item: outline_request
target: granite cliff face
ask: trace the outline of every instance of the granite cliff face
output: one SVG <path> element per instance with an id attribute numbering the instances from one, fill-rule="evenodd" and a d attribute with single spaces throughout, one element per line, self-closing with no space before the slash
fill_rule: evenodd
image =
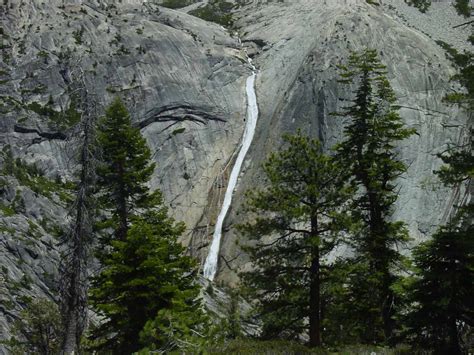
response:
<path id="1" fill-rule="evenodd" d="M 449 4 L 435 4 L 433 12 L 422 15 L 396 1 L 383 1 L 384 5 L 374 6 L 362 0 L 274 2 L 250 1 L 236 8 L 233 14 L 235 29 L 231 30 L 186 14 L 202 2 L 177 11 L 164 8 L 151 1 L 77 1 L 46 0 L 42 2 L 9 0 L 1 7 L 2 33 L 0 71 L 0 144 L 3 150 L 0 196 L 0 258 L 2 266 L 0 288 L 0 338 L 8 337 L 11 324 L 24 303 L 24 296 L 52 296 L 58 256 L 55 226 L 67 224 L 67 200 L 62 182 L 72 178 L 74 167 L 74 116 L 59 113 L 73 108 L 68 73 L 80 73 L 100 112 L 114 96 L 120 95 L 129 106 L 135 123 L 147 139 L 158 166 L 151 185 L 162 190 L 175 218 L 186 222 L 187 231 L 182 240 L 192 254 L 204 260 L 224 193 L 227 179 L 243 131 L 246 110 L 245 81 L 251 71 L 246 61 L 244 48 L 259 70 L 256 86 L 260 115 L 254 140 L 243 166 L 230 212 L 225 221 L 218 279 L 228 283 L 236 282 L 236 270 L 247 267 L 247 259 L 234 243 L 238 237 L 233 227 L 245 217 L 241 211 L 244 191 L 262 182 L 260 167 L 267 154 L 278 146 L 282 133 L 302 130 L 320 138 L 327 149 L 340 139 L 344 122 L 329 115 L 344 104 L 342 99 L 350 97 L 350 91 L 337 82 L 337 66 L 351 51 L 367 47 L 376 48 L 387 65 L 391 82 L 397 94 L 406 124 L 419 132 L 398 148 L 410 171 L 400 180 L 400 196 L 394 218 L 406 221 L 415 240 L 426 238 L 446 217 L 454 201 L 463 197 L 463 191 L 452 192 L 440 187 L 432 173 L 441 163 L 435 156 L 450 144 L 467 139 L 466 114 L 442 103 L 442 97 L 456 85 L 449 78 L 456 72 L 434 39 L 469 36 L 461 30 L 451 35 L 451 26 L 463 21 L 448 9 Z M 6 172 L 9 161 L 7 145 L 13 157 L 37 166 L 45 176 L 56 181 L 56 185 L 47 185 L 41 176 L 32 181 Z M 439 29 L 423 26 L 437 10 L 436 6 L 447 6 Z"/>
<path id="2" fill-rule="evenodd" d="M 367 47 L 376 48 L 388 68 L 389 78 L 399 100 L 401 114 L 408 126 L 417 128 L 417 135 L 403 142 L 399 149 L 401 157 L 409 167 L 407 174 L 399 181 L 400 191 L 394 218 L 406 221 L 415 243 L 427 238 L 446 217 L 454 201 L 466 197 L 463 191 L 452 192 L 442 188 L 432 172 L 439 167 L 440 160 L 435 156 L 450 144 L 469 139 L 465 124 L 468 117 L 456 108 L 444 105 L 441 98 L 456 85 L 448 79 L 455 73 L 443 50 L 432 40 L 445 33 L 441 30 L 423 33 L 405 25 L 410 23 L 405 13 L 418 14 L 405 4 L 393 2 L 384 6 L 372 6 L 363 1 L 348 0 L 335 2 L 300 1 L 296 3 L 253 4 L 238 14 L 238 23 L 244 34 L 242 41 L 253 45 L 256 66 L 261 70 L 257 80 L 257 93 L 260 110 L 260 116 L 255 139 L 250 152 L 246 168 L 236 191 L 236 196 L 242 196 L 245 190 L 252 188 L 261 177 L 259 167 L 269 152 L 276 148 L 283 132 L 293 132 L 299 128 L 321 139 L 328 149 L 340 139 L 344 121 L 329 114 L 340 109 L 351 95 L 347 88 L 337 82 L 337 65 L 353 51 Z M 227 220 L 228 232 L 223 238 L 222 257 L 233 261 L 236 268 L 246 267 L 245 258 L 235 245 L 236 235 L 232 225 L 241 221 L 242 199 L 237 199 Z M 463 20 L 450 13 L 449 3 L 434 4 L 434 14 L 442 7 L 453 16 L 445 18 L 444 26 L 449 29 Z M 221 279 L 236 280 L 224 261 L 221 265 Z M 428 15 L 418 15 L 417 26 L 429 21 Z"/>
<path id="3" fill-rule="evenodd" d="M 2 117 L 0 125 L 0 143 L 3 149 L 2 170 L 9 164 L 6 152 L 9 146 L 14 158 L 18 157 L 30 164 L 34 163 L 47 177 L 57 181 L 71 179 L 74 166 L 76 140 L 72 122 L 68 122 L 59 112 L 71 107 L 69 78 L 81 71 L 91 98 L 96 100 L 98 112 L 116 95 L 123 97 L 132 112 L 133 118 L 149 142 L 158 166 L 152 185 L 163 190 L 176 218 L 185 221 L 191 230 L 196 226 L 206 206 L 209 191 L 232 155 L 242 133 L 245 108 L 244 82 L 249 71 L 237 40 L 221 27 L 188 15 L 149 4 L 118 4 L 102 2 L 19 1 L 2 8 L 2 82 L 0 90 L 2 98 Z M 58 262 L 57 235 L 50 227 L 56 224 L 66 225 L 67 196 L 57 197 L 60 185 L 38 190 L 38 181 L 20 181 L 20 177 L 5 176 L 2 180 L 1 198 L 2 202 L 0 256 L 2 263 L 0 330 L 4 339 L 8 334 L 8 329 L 24 302 L 24 296 L 38 296 L 51 295 Z M 189 237 L 184 235 L 183 242 L 188 243 Z M 22 164 L 17 170 L 23 170 L 27 167 Z"/>

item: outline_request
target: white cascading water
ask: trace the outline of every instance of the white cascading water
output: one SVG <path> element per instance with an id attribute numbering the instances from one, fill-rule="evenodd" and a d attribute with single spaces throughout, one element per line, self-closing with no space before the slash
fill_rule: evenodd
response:
<path id="1" fill-rule="evenodd" d="M 204 265 L 203 276 L 213 282 L 216 273 L 221 240 L 223 223 L 232 202 L 232 197 L 242 166 L 243 162 L 252 142 L 258 117 L 258 109 L 255 89 L 256 69 L 252 64 L 250 57 L 248 60 L 253 70 L 252 75 L 247 78 L 246 84 L 247 106 L 247 120 L 243 136 L 240 150 L 230 176 L 222 207 L 218 217 L 214 232 L 210 249 Z"/>

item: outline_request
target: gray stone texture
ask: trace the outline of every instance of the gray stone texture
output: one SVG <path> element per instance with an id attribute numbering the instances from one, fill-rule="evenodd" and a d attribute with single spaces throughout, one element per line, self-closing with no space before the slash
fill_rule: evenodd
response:
<path id="1" fill-rule="evenodd" d="M 235 10 L 236 29 L 229 30 L 186 14 L 187 9 L 176 11 L 158 6 L 151 1 L 112 1 L 10 0 L 0 11 L 3 31 L 0 85 L 1 106 L 0 121 L 0 147 L 10 145 L 14 156 L 35 164 L 51 179 L 73 178 L 77 135 L 72 128 L 61 128 L 27 107 L 35 102 L 44 106 L 50 99 L 55 110 L 66 109 L 69 103 L 68 83 L 62 70 L 82 68 L 87 88 L 95 95 L 99 112 L 117 95 L 123 98 L 130 109 L 135 124 L 140 127 L 152 150 L 157 167 L 150 186 L 161 189 L 174 217 L 187 223 L 187 230 L 181 241 L 203 262 L 225 191 L 227 177 L 244 128 L 246 107 L 245 80 L 251 73 L 238 37 L 259 70 L 256 85 L 260 114 L 256 134 L 243 168 L 230 212 L 225 222 L 218 280 L 230 284 L 238 282 L 235 271 L 249 267 L 248 260 L 235 243 L 240 238 L 233 227 L 247 217 L 242 210 L 245 191 L 262 185 L 261 165 L 269 153 L 278 147 L 283 133 L 300 129 L 321 139 L 326 150 L 340 140 L 344 121 L 329 114 L 339 110 L 351 96 L 350 89 L 337 82 L 337 67 L 352 51 L 367 47 L 376 48 L 388 69 L 388 75 L 402 108 L 400 112 L 408 126 L 416 128 L 418 134 L 403 142 L 398 149 L 409 170 L 399 181 L 400 193 L 394 217 L 407 223 L 415 242 L 426 238 L 445 220 L 451 206 L 464 192 L 443 189 L 432 172 L 441 164 L 436 155 L 452 144 L 467 139 L 466 115 L 456 107 L 442 103 L 443 96 L 458 86 L 449 79 L 456 72 L 443 51 L 433 40 L 440 38 L 446 41 L 458 34 L 438 28 L 438 34 L 415 25 L 418 18 L 429 21 L 430 12 L 422 16 L 411 7 L 403 20 L 395 3 L 383 0 L 383 6 L 372 6 L 362 0 L 265 2 L 249 0 Z M 18 193 L 25 202 L 25 210 L 10 216 L 0 211 L 0 258 L 2 266 L 0 288 L 0 339 L 8 338 L 13 321 L 23 306 L 22 296 L 51 297 L 55 288 L 54 282 L 59 255 L 56 239 L 41 225 L 42 220 L 66 226 L 68 208 L 55 193 L 49 198 L 33 192 L 12 177 L 4 177 L 6 183 L 0 189 L 1 205 L 10 206 Z M 464 19 L 449 11 L 449 21 L 461 23 Z"/>

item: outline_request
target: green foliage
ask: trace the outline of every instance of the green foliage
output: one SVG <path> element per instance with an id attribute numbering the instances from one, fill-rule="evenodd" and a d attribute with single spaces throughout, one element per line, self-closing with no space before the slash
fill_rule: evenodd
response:
<path id="1" fill-rule="evenodd" d="M 0 95 L 0 109 L 2 113 L 7 113 L 13 111 L 17 111 L 23 107 L 23 104 L 19 101 L 12 97 L 7 95 L 6 96 Z M 21 118 L 20 117 L 19 122 L 21 122 Z"/>
<path id="2" fill-rule="evenodd" d="M 14 210 L 15 213 L 23 213 L 26 211 L 26 207 L 25 202 L 22 196 L 21 191 L 17 189 L 15 193 L 15 197 L 12 202 L 10 207 Z"/>
<path id="3" fill-rule="evenodd" d="M 99 180 L 101 204 L 110 214 L 104 224 L 113 230 L 113 236 L 107 235 L 101 240 L 101 249 L 98 256 L 103 268 L 99 275 L 93 278 L 90 298 L 93 308 L 106 318 L 92 334 L 93 348 L 116 353 L 132 353 L 141 349 L 170 351 L 171 350 L 197 347 L 200 340 L 200 334 L 206 325 L 197 299 L 199 288 L 195 282 L 196 265 L 191 258 L 183 256 L 184 250 L 177 240 L 184 230 L 184 225 L 168 217 L 159 190 L 151 194 L 147 185 L 155 166 L 150 161 L 151 153 L 138 129 L 132 127 L 128 111 L 120 100 L 116 99 L 106 110 L 106 115 L 99 124 L 98 138 L 102 152 L 102 162 L 97 171 Z"/>
<path id="4" fill-rule="evenodd" d="M 453 5 L 459 15 L 461 15 L 465 17 L 470 17 L 472 12 L 472 8 L 469 0 L 454 0 Z M 417 7 L 420 11 L 424 13 L 425 12 L 430 8 L 432 1 L 430 0 L 405 0 L 405 2 L 412 6 L 413 6 Z"/>
<path id="5" fill-rule="evenodd" d="M 415 249 L 413 254 L 417 268 L 416 280 L 408 290 L 411 296 L 412 308 L 406 320 L 408 338 L 419 347 L 435 350 L 437 354 L 462 354 L 460 342 L 464 323 L 474 327 L 474 300 L 472 296 L 474 292 L 474 238 L 474 228 L 471 222 L 469 227 L 458 226 L 456 220 L 440 228 L 430 241 L 423 243 Z"/>
<path id="6" fill-rule="evenodd" d="M 14 324 L 12 331 L 14 336 L 4 343 L 12 354 L 38 354 L 51 355 L 59 353 L 60 345 L 61 323 L 58 308 L 55 303 L 45 299 L 40 299 L 28 303 L 26 308 L 21 312 L 20 317 Z"/>
<path id="7" fill-rule="evenodd" d="M 243 337 L 243 331 L 241 326 L 241 322 L 242 316 L 239 307 L 239 302 L 240 296 L 237 290 L 229 289 L 230 301 L 227 308 L 227 316 L 222 325 L 221 331 L 225 334 L 225 338 L 230 339 L 237 339 Z"/>
<path id="8" fill-rule="evenodd" d="M 248 210 L 257 216 L 254 220 L 241 226 L 240 229 L 245 236 L 258 240 L 255 244 L 244 248 L 250 255 L 256 269 L 242 274 L 246 295 L 258 301 L 256 312 L 260 315 L 263 322 L 263 338 L 274 338 L 296 339 L 303 331 L 310 331 L 311 339 L 320 335 L 320 287 L 326 276 L 320 260 L 338 244 L 341 230 L 349 224 L 347 215 L 341 211 L 352 191 L 341 179 L 342 169 L 334 163 L 332 158 L 321 153 L 321 143 L 299 134 L 293 136 L 285 136 L 286 149 L 272 155 L 263 167 L 269 185 L 265 190 L 248 192 Z"/>
<path id="9" fill-rule="evenodd" d="M 177 351 L 192 353 L 199 353 L 202 348 L 207 342 L 208 330 L 209 324 L 197 300 L 198 293 L 197 286 L 191 287 L 191 281 L 188 285 L 177 291 L 173 299 L 169 308 L 159 310 L 155 318 L 146 323 L 140 335 L 140 339 L 141 343 L 146 345 L 146 350 L 158 350 L 164 352 Z"/>
<path id="10" fill-rule="evenodd" d="M 104 208 L 112 211 L 116 239 L 124 239 L 129 225 L 130 217 L 136 213 L 136 208 L 153 207 L 160 198 L 159 192 L 150 194 L 147 184 L 155 168 L 155 164 L 150 161 L 151 153 L 138 128 L 132 127 L 129 113 L 121 100 L 116 98 L 106 110 L 106 115 L 98 123 L 98 140 L 102 154 L 102 162 L 98 167 L 98 183 L 101 189 L 100 202 Z"/>
<path id="11" fill-rule="evenodd" d="M 418 246 L 413 253 L 415 262 L 417 267 L 413 283 L 408 287 L 409 311 L 405 319 L 407 329 L 405 334 L 409 340 L 417 346 L 432 350 L 437 354 L 458 354 L 465 353 L 470 349 L 464 348 L 462 339 L 467 329 L 474 327 L 474 254 L 474 204 L 468 201 L 466 205 L 457 206 L 457 210 L 453 217 L 445 226 L 440 227 L 430 240 Z M 474 176 L 474 161 L 472 150 L 474 143 L 471 139 L 470 145 L 449 150 L 449 155 L 440 156 L 446 164 L 437 173 L 445 185 L 452 186 L 456 188 L 465 183 L 468 189 Z"/>
<path id="12" fill-rule="evenodd" d="M 455 0 L 453 5 L 458 13 L 458 14 L 463 16 L 467 18 L 471 16 L 472 12 L 472 8 L 470 4 L 470 0 Z"/>
<path id="13" fill-rule="evenodd" d="M 233 25 L 233 21 L 231 11 L 233 7 L 233 4 L 224 0 L 210 0 L 206 5 L 198 8 L 189 12 L 189 14 L 193 15 L 207 21 L 214 22 L 223 26 L 230 27 Z"/>
<path id="14" fill-rule="evenodd" d="M 183 127 L 180 127 L 182 128 L 178 128 L 174 130 L 173 130 L 171 134 L 174 136 L 178 134 L 184 133 L 185 129 L 187 128 Z"/>
<path id="15" fill-rule="evenodd" d="M 44 59 L 43 60 L 46 64 L 49 57 L 49 56 L 48 52 L 47 52 L 43 50 L 42 50 L 37 53 L 37 57 L 40 59 Z"/>
<path id="16" fill-rule="evenodd" d="M 72 35 L 74 39 L 76 44 L 81 45 L 83 42 L 84 27 L 82 25 L 81 28 L 77 30 L 73 31 Z"/>
<path id="17" fill-rule="evenodd" d="M 405 2 L 412 6 L 414 6 L 418 8 L 423 13 L 427 11 L 431 5 L 431 0 L 405 0 Z"/>
<path id="18" fill-rule="evenodd" d="M 311 349 L 296 342 L 278 340 L 270 341 L 261 341 L 249 339 L 238 339 L 226 343 L 205 348 L 205 353 L 214 354 L 220 354 L 224 355 L 231 354 L 266 355 L 297 355 L 301 354 L 338 355 L 352 355 L 356 354 L 365 355 L 375 354 L 382 355 L 398 355 L 405 354 L 409 355 L 418 354 L 405 346 L 399 346 L 395 349 L 391 349 L 367 345 L 354 345 L 328 349 L 313 348 Z"/>
<path id="19" fill-rule="evenodd" d="M 66 129 L 75 125 L 79 123 L 81 119 L 81 113 L 77 109 L 77 105 L 75 100 L 71 100 L 68 107 L 60 116 L 61 117 L 55 117 L 51 118 L 52 124 L 61 129 Z M 56 120 L 52 119 L 56 118 Z"/>
<path id="20" fill-rule="evenodd" d="M 395 326 L 393 318 L 395 310 L 393 304 L 396 300 L 391 287 L 397 280 L 396 273 L 404 258 L 394 249 L 409 238 L 403 222 L 390 221 L 393 207 L 397 197 L 396 179 L 406 171 L 404 163 L 398 159 L 395 149 L 397 142 L 411 136 L 415 131 L 404 127 L 402 120 L 397 111 L 393 108 L 396 100 L 394 93 L 385 75 L 385 67 L 378 58 L 375 49 L 351 54 L 347 65 L 341 66 L 341 83 L 357 85 L 352 102 L 340 113 L 334 114 L 350 119 L 344 130 L 345 139 L 337 147 L 337 157 L 346 169 L 347 177 L 358 190 L 358 194 L 353 203 L 353 216 L 362 223 L 361 230 L 352 237 L 355 252 L 353 265 L 346 281 L 349 285 L 348 301 L 350 305 L 348 310 L 359 322 L 357 326 L 360 341 L 374 343 L 386 341 L 391 337 Z"/>
<path id="21" fill-rule="evenodd" d="M 466 337 L 472 337 L 472 330 L 474 326 L 474 302 L 472 296 L 474 292 L 474 236 L 474 204 L 469 201 L 465 205 L 457 206 L 454 214 L 447 224 L 439 228 L 432 238 L 415 249 L 414 257 L 417 268 L 412 284 L 407 288 L 409 301 L 405 321 L 406 330 L 404 335 L 416 346 L 431 350 L 436 354 L 463 354 L 472 351 L 464 341 Z M 472 186 L 472 180 L 474 173 L 474 158 L 472 153 L 474 146 L 472 138 L 473 130 L 469 127 L 470 140 L 467 144 L 449 148 L 446 152 L 438 155 L 446 164 L 436 173 L 445 185 L 458 189 L 464 187 L 469 190 Z M 455 92 L 445 97 L 445 102 L 457 104 L 464 108 L 471 117 L 474 106 L 474 70 L 473 53 L 469 52 L 460 53 L 444 42 L 438 42 L 447 52 L 448 56 L 458 68 L 459 72 L 453 79 L 458 81 L 465 87 L 467 92 Z M 454 5 L 459 13 L 467 17 L 471 15 L 470 1 L 456 1 Z"/>
<path id="22" fill-rule="evenodd" d="M 103 268 L 101 274 L 94 278 L 90 297 L 93 307 L 108 318 L 95 332 L 93 338 L 105 339 L 98 348 L 130 353 L 144 347 L 151 349 L 165 348 L 169 350 L 181 345 L 176 343 L 196 335 L 191 332 L 203 324 L 199 306 L 196 300 L 198 288 L 194 283 L 194 262 L 188 257 L 181 256 L 183 248 L 177 241 L 177 237 L 184 231 L 184 225 L 178 224 L 166 216 L 166 208 L 146 214 L 143 218 L 136 218 L 125 239 L 111 241 L 111 249 L 106 255 L 101 257 Z"/>
<path id="23" fill-rule="evenodd" d="M 70 192 L 70 184 L 60 182 L 46 178 L 41 170 L 34 164 L 29 164 L 18 158 L 14 159 L 10 146 L 5 146 L 1 152 L 0 155 L 3 159 L 3 168 L 0 172 L 1 175 L 7 175 L 14 176 L 18 181 L 20 185 L 27 186 L 33 191 L 48 198 L 52 198 L 53 194 L 60 193 L 66 198 Z"/>
<path id="24" fill-rule="evenodd" d="M 40 103 L 36 102 L 31 102 L 33 103 L 28 104 L 27 108 L 32 111 L 40 115 L 45 116 L 52 116 L 58 114 L 58 112 L 54 111 L 51 107 L 44 105 L 46 106 L 42 106 Z"/>
<path id="25" fill-rule="evenodd" d="M 244 339 L 244 333 L 242 323 L 247 320 L 247 318 L 251 314 L 242 314 L 241 303 L 243 299 L 240 294 L 240 290 L 237 288 L 226 288 L 225 292 L 230 296 L 228 300 L 217 301 L 222 304 L 222 314 L 212 314 L 210 318 L 214 321 L 208 333 L 208 340 L 206 345 L 212 345 L 224 343 L 236 339 Z M 214 289 L 211 282 L 206 288 L 206 292 L 211 298 L 214 294 Z"/>
<path id="26" fill-rule="evenodd" d="M 472 111 L 474 107 L 474 54 L 468 51 L 461 53 L 446 43 L 441 41 L 437 41 L 438 45 L 445 49 L 449 58 L 450 58 L 457 68 L 459 72 L 453 76 L 452 80 L 457 80 L 468 92 L 456 92 L 448 94 L 444 99 L 447 103 L 457 104 L 467 109 Z"/>
<path id="27" fill-rule="evenodd" d="M 77 111 L 75 100 L 71 100 L 71 101 L 68 107 L 65 111 L 56 111 L 53 107 L 53 103 L 51 98 L 44 106 L 37 102 L 33 102 L 27 105 L 28 109 L 48 119 L 52 127 L 61 130 L 65 130 L 79 123 L 81 116 L 80 112 Z"/>
<path id="28" fill-rule="evenodd" d="M 196 1 L 193 0 L 164 0 L 162 4 L 160 5 L 168 8 L 175 9 L 182 8 L 192 4 Z"/>
<path id="29" fill-rule="evenodd" d="M 366 0 L 367 3 L 371 5 L 378 6 L 381 4 L 377 1 L 375 0 Z"/>
<path id="30" fill-rule="evenodd" d="M 441 180 L 446 184 L 452 185 L 455 184 L 472 180 L 474 177 L 474 157 L 471 150 L 474 148 L 474 143 L 471 139 L 470 146 L 468 145 L 466 150 L 454 149 L 449 149 L 446 153 L 438 155 L 446 165 L 442 166 L 440 170 L 437 173 Z"/>
<path id="31" fill-rule="evenodd" d="M 239 339 L 221 345 L 217 345 L 207 348 L 206 352 L 210 354 L 238 354 L 261 355 L 286 355 L 309 354 L 329 354 L 329 352 L 322 350 L 310 349 L 296 342 L 278 340 L 272 341 L 262 341 L 246 339 Z"/>
<path id="32" fill-rule="evenodd" d="M 4 222 L 0 223 L 0 232 L 7 233 L 5 234 L 15 235 L 16 231 L 16 229 L 6 225 L 7 224 L 3 223 Z"/>
<path id="33" fill-rule="evenodd" d="M 0 203 L 0 210 L 3 214 L 4 216 L 9 217 L 13 216 L 16 213 L 14 209 L 10 206 L 5 205 L 2 203 Z"/>

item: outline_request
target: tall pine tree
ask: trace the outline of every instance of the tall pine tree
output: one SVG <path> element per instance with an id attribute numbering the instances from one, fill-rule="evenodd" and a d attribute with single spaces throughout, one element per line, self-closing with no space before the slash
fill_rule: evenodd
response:
<path id="1" fill-rule="evenodd" d="M 321 335 L 322 331 L 321 290 L 327 276 L 324 259 L 339 241 L 341 231 L 346 222 L 345 215 L 340 211 L 349 198 L 350 191 L 341 178 L 341 168 L 335 165 L 331 157 L 323 154 L 320 143 L 300 134 L 284 137 L 286 148 L 272 155 L 263 167 L 269 185 L 264 190 L 249 192 L 248 201 L 249 211 L 255 213 L 256 219 L 241 226 L 243 234 L 257 241 L 254 245 L 246 248 L 255 266 L 254 270 L 242 274 L 243 280 L 247 294 L 258 301 L 257 312 L 263 320 L 263 337 L 297 339 L 303 333 L 309 334 L 309 346 L 320 346 L 322 342 Z"/>
<path id="2" fill-rule="evenodd" d="M 409 288 L 409 312 L 405 319 L 407 328 L 406 335 L 415 346 L 431 350 L 437 354 L 461 354 L 471 351 L 463 341 L 466 333 L 474 328 L 474 205 L 472 201 L 474 169 L 473 111 L 474 105 L 474 55 L 470 52 L 459 53 L 447 44 L 443 45 L 459 72 L 452 78 L 457 80 L 464 86 L 465 90 L 448 94 L 444 99 L 449 103 L 458 105 L 466 110 L 469 118 L 466 129 L 468 140 L 454 148 L 452 147 L 439 156 L 445 164 L 437 173 L 443 183 L 459 191 L 465 191 L 464 195 L 471 197 L 463 199 L 454 207 L 454 212 L 447 224 L 439 228 L 430 240 L 420 245 L 414 252 L 414 261 L 417 266 L 414 281 Z M 472 13 L 468 1 L 457 1 L 454 5 L 458 11 L 467 17 Z"/>
<path id="3" fill-rule="evenodd" d="M 438 230 L 428 242 L 423 243 L 415 249 L 414 254 L 416 268 L 415 280 L 409 289 L 409 298 L 411 302 L 411 309 L 406 319 L 408 339 L 420 348 L 433 350 L 435 354 L 462 354 L 466 352 L 462 339 L 466 328 L 474 326 L 474 208 L 474 204 L 468 200 L 467 204 L 460 206 L 449 222 Z M 449 164 L 437 172 L 445 184 L 457 186 L 464 183 L 467 190 L 472 189 L 472 179 L 474 175 L 474 158 L 472 154 L 472 140 L 469 148 L 463 151 L 452 149 L 451 154 L 442 156 L 444 162 Z"/>
<path id="4" fill-rule="evenodd" d="M 409 289 L 412 308 L 407 318 L 408 338 L 419 348 L 432 350 L 437 354 L 463 354 L 466 349 L 463 349 L 462 335 L 467 327 L 474 327 L 474 303 L 473 299 L 474 289 L 474 229 L 472 223 L 473 216 L 471 212 L 469 225 L 462 225 L 462 220 L 455 218 L 446 225 L 440 228 L 430 241 L 422 244 L 414 250 L 414 257 L 417 268 L 416 279 Z"/>
<path id="5" fill-rule="evenodd" d="M 177 240 L 184 230 L 184 225 L 170 218 L 159 191 L 151 192 L 147 186 L 154 168 L 150 160 L 150 151 L 138 129 L 132 127 L 127 109 L 120 100 L 116 99 L 107 110 L 105 118 L 100 122 L 98 133 L 103 162 L 97 172 L 101 185 L 101 200 L 109 216 L 105 224 L 113 234 L 103 238 L 99 258 L 102 268 L 100 274 L 93 278 L 90 299 L 93 307 L 105 319 L 92 334 L 96 350 L 109 350 L 115 353 L 130 354 L 143 348 L 158 349 L 164 347 L 169 350 L 180 345 L 175 338 L 203 326 L 198 295 L 199 289 L 195 281 L 196 270 L 195 263 L 192 259 L 183 255 L 184 250 Z M 175 332 L 167 333 L 161 330 L 169 325 L 171 319 L 180 325 Z"/>
<path id="6" fill-rule="evenodd" d="M 113 216 L 108 225 L 114 229 L 115 239 L 125 240 L 131 218 L 141 208 L 153 207 L 156 203 L 154 194 L 150 194 L 147 184 L 156 166 L 151 161 L 151 153 L 138 129 L 132 126 L 130 116 L 126 108 L 118 97 L 107 109 L 104 118 L 98 123 L 98 139 L 102 154 L 103 163 L 98 166 L 98 183 L 101 189 L 101 205 L 110 210 Z"/>
<path id="7" fill-rule="evenodd" d="M 344 130 L 344 140 L 337 146 L 337 157 L 347 169 L 348 177 L 359 190 L 353 205 L 354 216 L 364 224 L 353 240 L 355 249 L 354 268 L 349 275 L 351 311 L 356 313 L 355 319 L 359 319 L 359 332 L 360 340 L 368 343 L 383 342 L 391 338 L 394 328 L 394 293 L 391 288 L 397 277 L 395 271 L 402 258 L 395 248 L 409 238 L 403 223 L 390 221 L 392 210 L 397 197 L 396 186 L 396 179 L 406 171 L 405 165 L 397 156 L 395 149 L 397 143 L 413 134 L 414 130 L 405 128 L 401 118 L 394 106 L 396 98 L 386 77 L 385 67 L 378 58 L 374 49 L 351 54 L 347 64 L 341 67 L 341 82 L 350 85 L 355 85 L 354 99 L 342 112 L 335 115 L 350 119 Z"/>

